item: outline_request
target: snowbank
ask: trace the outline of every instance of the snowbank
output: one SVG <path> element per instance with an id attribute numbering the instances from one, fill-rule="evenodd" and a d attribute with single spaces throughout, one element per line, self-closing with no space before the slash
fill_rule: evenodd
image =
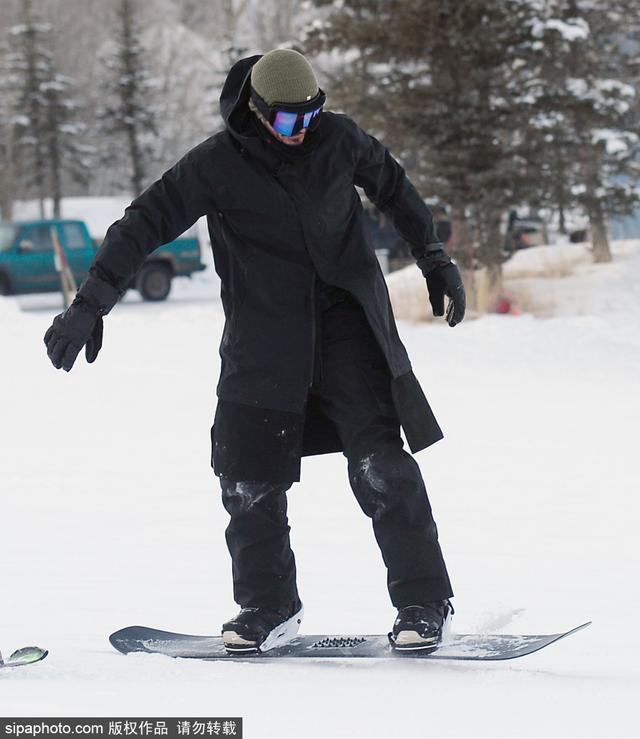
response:
<path id="1" fill-rule="evenodd" d="M 636 314 L 640 311 L 640 240 L 611 242 L 613 261 L 608 264 L 594 264 L 589 244 L 565 244 L 535 247 L 519 251 L 503 266 L 504 293 L 520 313 L 530 313 L 539 317 L 602 314 L 615 309 L 630 311 Z M 414 264 L 386 276 L 395 317 L 412 322 L 433 320 L 424 278 Z M 472 307 L 489 300 L 485 294 L 485 274 L 481 271 L 465 275 L 469 307 L 467 319 L 479 316 L 474 312 Z"/>
<path id="2" fill-rule="evenodd" d="M 414 322 L 431 320 L 433 316 L 428 299 L 428 294 L 425 279 L 416 265 L 411 264 L 406 267 L 386 275 L 387 284 L 394 314 L 398 320 L 404 320 Z"/>
<path id="3" fill-rule="evenodd" d="M 518 252 L 504 267 L 504 290 L 512 296 L 521 311 L 544 317 L 598 314 L 623 311 L 637 316 L 640 311 L 640 240 L 611 242 L 613 262 L 594 265 L 588 245 L 578 244 L 539 247 Z"/>
<path id="4" fill-rule="evenodd" d="M 503 265 L 503 274 L 506 280 L 519 278 L 534 277 L 562 277 L 568 275 L 577 267 L 592 264 L 592 256 L 589 244 L 585 243 L 577 244 L 566 243 L 551 246 L 547 245 L 530 248 L 517 251 L 510 260 Z"/>

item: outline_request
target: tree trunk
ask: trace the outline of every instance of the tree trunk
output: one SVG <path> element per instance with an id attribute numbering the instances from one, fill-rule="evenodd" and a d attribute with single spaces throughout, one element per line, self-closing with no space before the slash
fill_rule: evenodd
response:
<path id="1" fill-rule="evenodd" d="M 55 109 L 56 101 L 53 95 L 49 97 L 48 114 L 49 139 L 48 144 L 51 195 L 53 203 L 53 210 L 52 217 L 55 219 L 61 219 L 61 200 L 62 196 L 61 187 L 61 166 L 57 122 L 55 119 Z"/>
<path id="2" fill-rule="evenodd" d="M 556 201 L 558 208 L 558 229 L 560 234 L 566 235 L 566 214 L 565 216 L 567 198 L 566 187 L 567 182 L 566 165 L 563 157 L 560 152 L 557 157 L 556 184 L 555 191 L 556 197 Z"/>
<path id="3" fill-rule="evenodd" d="M 563 205 L 560 203 L 558 207 L 558 222 L 559 226 L 558 229 L 560 234 L 565 235 L 567 234 L 566 227 L 565 210 Z"/>
<path id="4" fill-rule="evenodd" d="M 489 295 L 497 297 L 503 289 L 503 279 L 502 264 L 493 264 L 487 267 Z"/>
<path id="5" fill-rule="evenodd" d="M 613 261 L 607 234 L 605 219 L 601 200 L 597 193 L 601 185 L 599 163 L 593 146 L 583 146 L 581 152 L 581 161 L 586 190 L 585 205 L 590 224 L 591 232 L 593 261 L 597 263 L 604 263 Z"/>
<path id="6" fill-rule="evenodd" d="M 452 234 L 448 250 L 451 255 L 458 263 L 462 267 L 466 269 L 473 269 L 475 265 L 473 240 L 464 207 L 461 203 L 453 203 L 451 207 L 451 232 Z"/>
<path id="7" fill-rule="evenodd" d="M 16 173 L 13 158 L 13 145 L 12 136 L 9 130 L 7 130 L 3 147 L 4 155 L 2 162 L 2 175 L 0 178 L 0 218 L 7 221 L 12 220 L 13 215 L 14 193 L 17 183 Z"/>
<path id="8" fill-rule="evenodd" d="M 481 264 L 485 267 L 486 283 L 484 293 L 480 301 L 479 310 L 484 311 L 491 310 L 503 288 L 502 273 L 502 265 L 504 258 L 502 244 L 502 236 L 500 230 L 500 214 L 496 212 L 488 212 L 486 207 L 480 210 L 476 215 L 478 247 L 476 253 Z"/>
<path id="9" fill-rule="evenodd" d="M 61 198 L 59 195 L 53 197 L 53 210 L 52 215 L 53 219 L 58 220 L 62 218 L 61 211 Z"/>
<path id="10" fill-rule="evenodd" d="M 127 135 L 129 152 L 129 156 L 132 168 L 131 173 L 131 184 L 133 192 L 133 196 L 136 197 L 142 192 L 143 188 L 142 184 L 143 180 L 142 162 L 142 158 L 137 138 L 136 131 L 133 125 L 127 126 Z"/>
<path id="11" fill-rule="evenodd" d="M 478 288 L 475 269 L 476 269 L 473 240 L 466 215 L 464 205 L 460 203 L 453 203 L 451 209 L 451 238 L 447 250 L 459 265 L 465 287 L 467 302 L 467 306 L 470 311 L 480 311 Z"/>
<path id="12" fill-rule="evenodd" d="M 11 193 L 3 190 L 4 191 L 0 191 L 0 219 L 6 221 L 12 220 L 13 216 L 13 198 Z"/>
<path id="13" fill-rule="evenodd" d="M 589 214 L 589 218 L 591 233 L 593 260 L 596 263 L 604 263 L 612 261 L 612 257 L 604 218 L 600 206 L 590 210 Z"/>

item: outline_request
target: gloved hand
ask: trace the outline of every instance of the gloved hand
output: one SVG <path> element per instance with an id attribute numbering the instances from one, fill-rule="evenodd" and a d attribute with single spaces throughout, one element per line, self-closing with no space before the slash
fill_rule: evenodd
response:
<path id="1" fill-rule="evenodd" d="M 450 299 L 447 309 L 446 321 L 452 327 L 463 321 L 466 305 L 465 291 L 461 275 L 456 265 L 443 249 L 439 249 L 428 253 L 416 261 L 426 280 L 430 301 L 434 316 L 441 316 L 445 314 L 444 303 L 445 294 Z"/>
<path id="2" fill-rule="evenodd" d="M 47 331 L 44 337 L 47 353 L 54 366 L 58 369 L 63 368 L 66 372 L 70 371 L 81 349 L 86 345 L 86 360 L 90 363 L 95 360 L 102 344 L 103 325 L 102 318 L 92 307 L 77 296 L 67 310 L 55 317 L 52 325 Z"/>
<path id="3" fill-rule="evenodd" d="M 50 360 L 57 369 L 71 370 L 80 351 L 86 346 L 85 350 L 87 362 L 91 363 L 95 360 L 102 345 L 103 329 L 102 315 L 106 315 L 117 301 L 121 294 L 118 290 L 104 281 L 93 277 L 88 277 L 78 291 L 76 297 L 67 310 L 55 317 L 51 327 L 45 333 L 44 340 Z"/>

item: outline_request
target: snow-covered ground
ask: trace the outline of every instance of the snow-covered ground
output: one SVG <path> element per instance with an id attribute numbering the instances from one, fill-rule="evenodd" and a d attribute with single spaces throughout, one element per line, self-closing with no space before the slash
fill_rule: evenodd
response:
<path id="1" fill-rule="evenodd" d="M 589 244 L 567 244 L 547 246 L 519 251 L 504 266 L 505 288 L 515 299 L 521 310 L 543 317 L 605 315 L 612 313 L 636 312 L 640 304 L 640 281 L 635 265 L 637 254 L 637 241 L 617 241 L 612 246 L 614 261 L 609 264 L 594 264 Z M 637 329 L 630 320 L 627 327 L 633 331 Z"/>
<path id="2" fill-rule="evenodd" d="M 222 316 L 214 277 L 207 272 L 177 283 L 171 299 L 160 306 L 141 302 L 132 294 L 106 319 L 104 349 L 94 366 L 81 360 L 69 375 L 51 368 L 41 338 L 61 304 L 57 295 L 0 299 L 0 339 L 2 350 L 0 452 L 0 646 L 5 652 L 32 642 L 50 648 L 48 660 L 32 667 L 0 671 L 0 715 L 244 716 L 246 737 L 472 737 L 554 739 L 638 736 L 637 697 L 640 693 L 640 595 L 638 419 L 640 415 L 640 242 L 625 245 L 613 265 L 587 269 L 582 290 L 600 289 L 587 311 L 566 308 L 558 318 L 490 316 L 450 329 L 441 323 L 399 326 L 416 371 L 445 430 L 446 440 L 417 456 L 426 479 L 456 593 L 456 630 L 543 633 L 565 630 L 591 618 L 594 626 L 535 655 L 509 663 L 361 662 L 248 664 L 177 661 L 150 655 L 121 656 L 110 648 L 106 636 L 118 627 L 138 623 L 196 633 L 214 633 L 236 609 L 231 593 L 229 560 L 223 539 L 226 517 L 209 464 L 209 430 L 214 410 Z M 305 460 L 302 481 L 289 493 L 292 533 L 306 613 L 304 632 L 386 632 L 395 616 L 386 595 L 385 575 L 370 527 L 349 490 L 341 455 Z"/>

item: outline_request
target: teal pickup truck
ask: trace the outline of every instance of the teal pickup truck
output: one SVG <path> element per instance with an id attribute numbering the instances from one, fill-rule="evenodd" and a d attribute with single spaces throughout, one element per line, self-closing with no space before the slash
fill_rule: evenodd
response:
<path id="1" fill-rule="evenodd" d="M 60 291 L 60 277 L 55 267 L 53 241 L 55 235 L 66 254 L 70 268 L 78 285 L 85 278 L 100 244 L 92 239 L 84 222 L 77 220 L 33 220 L 16 222 L 0 221 L 0 295 L 9 295 Z M 201 260 L 200 244 L 196 236 L 184 236 L 155 250 L 147 259 L 129 287 L 138 290 L 144 300 L 158 301 L 166 299 L 170 291 L 172 278 L 176 276 L 189 276 L 194 272 L 206 269 Z"/>

